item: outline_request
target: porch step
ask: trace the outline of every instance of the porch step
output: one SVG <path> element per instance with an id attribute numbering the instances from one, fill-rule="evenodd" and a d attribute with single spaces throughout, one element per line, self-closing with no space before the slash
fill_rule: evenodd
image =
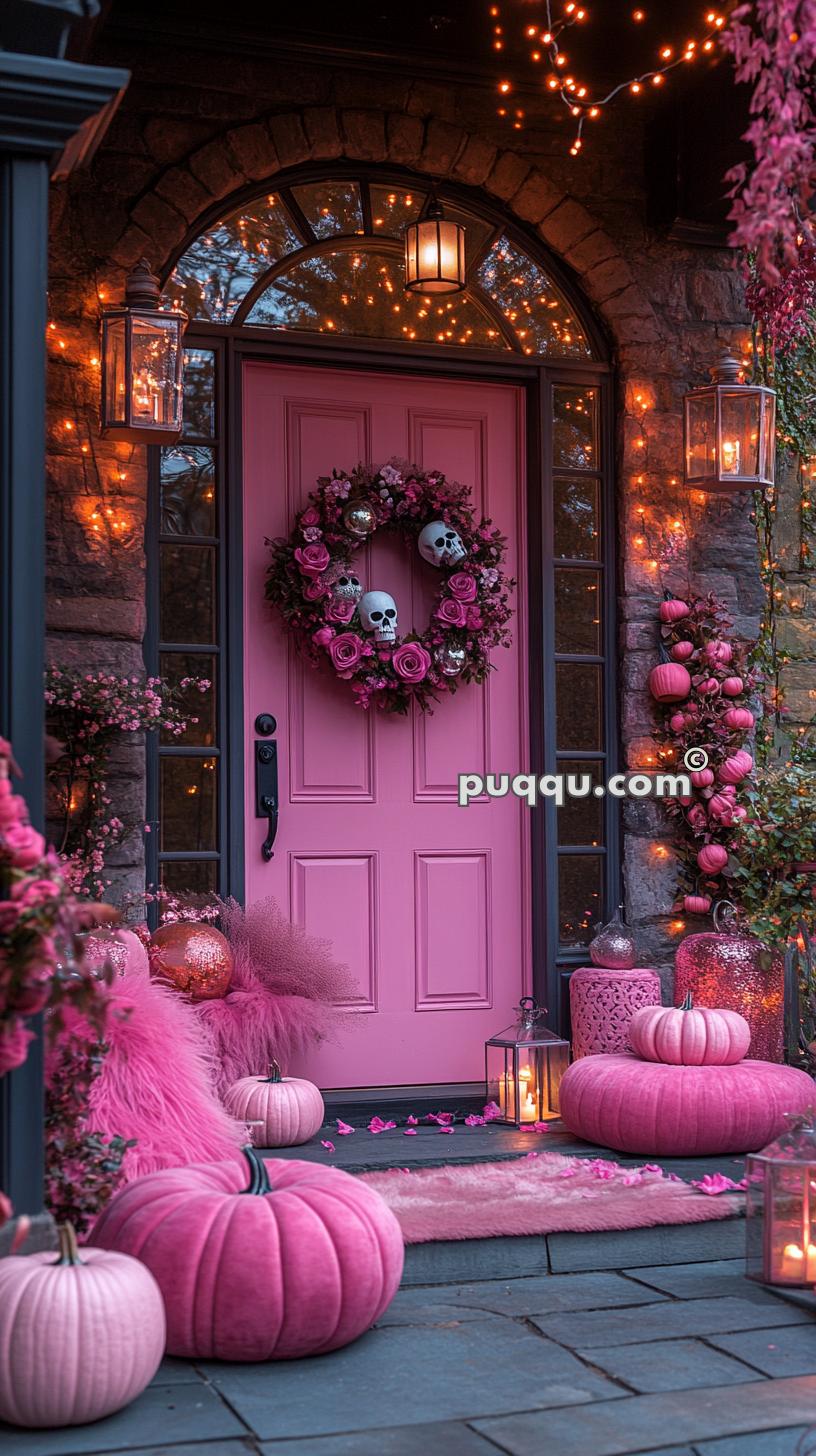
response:
<path id="1" fill-rule="evenodd" d="M 546 1236 L 521 1236 L 434 1242 L 406 1246 L 403 1287 L 514 1278 L 546 1274 L 605 1270 L 740 1258 L 744 1255 L 745 1229 L 743 1217 L 689 1225 L 666 1225 L 650 1228 L 589 1233 L 559 1233 Z"/>

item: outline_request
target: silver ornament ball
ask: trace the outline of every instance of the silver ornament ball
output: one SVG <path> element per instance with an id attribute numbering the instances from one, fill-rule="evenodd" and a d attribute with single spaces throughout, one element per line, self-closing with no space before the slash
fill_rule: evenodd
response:
<path id="1" fill-rule="evenodd" d="M 366 501 L 352 501 L 347 504 L 343 513 L 343 519 L 347 530 L 352 534 L 362 539 L 371 534 L 376 527 L 376 517 L 373 509 Z"/>
<path id="2" fill-rule="evenodd" d="M 462 671 L 466 663 L 466 652 L 464 647 L 451 644 L 443 644 L 435 650 L 435 660 L 443 675 L 449 677 L 457 677 Z"/>

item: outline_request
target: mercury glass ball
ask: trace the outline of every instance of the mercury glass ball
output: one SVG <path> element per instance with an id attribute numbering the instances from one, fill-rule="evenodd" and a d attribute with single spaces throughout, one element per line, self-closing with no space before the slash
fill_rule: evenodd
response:
<path id="1" fill-rule="evenodd" d="M 435 651 L 435 660 L 442 674 L 448 677 L 456 677 L 461 673 L 466 663 L 466 652 L 463 647 L 452 644 L 443 644 Z"/>
<path id="2" fill-rule="evenodd" d="M 362 539 L 371 534 L 376 525 L 376 517 L 373 508 L 364 501 L 352 501 L 344 508 L 343 519 L 347 530 L 354 535 Z"/>

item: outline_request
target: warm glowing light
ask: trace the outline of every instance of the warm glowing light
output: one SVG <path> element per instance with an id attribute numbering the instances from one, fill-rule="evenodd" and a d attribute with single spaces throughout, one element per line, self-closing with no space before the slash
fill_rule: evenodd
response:
<path id="1" fill-rule="evenodd" d="M 499 83 L 499 90 L 502 94 L 506 94 L 510 92 L 512 88 L 510 82 L 505 80 Z"/>
<path id="2" fill-rule="evenodd" d="M 644 21 L 646 17 L 645 12 L 637 8 L 632 14 L 632 18 L 634 22 L 639 23 Z"/>

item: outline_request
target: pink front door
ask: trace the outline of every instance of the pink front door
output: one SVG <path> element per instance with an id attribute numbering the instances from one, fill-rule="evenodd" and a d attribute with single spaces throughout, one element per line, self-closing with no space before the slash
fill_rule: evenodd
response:
<path id="1" fill-rule="evenodd" d="M 323 1045 L 300 1068 L 324 1087 L 379 1086 L 477 1081 L 484 1075 L 484 1039 L 512 1021 L 512 1007 L 529 988 L 528 807 L 512 796 L 457 805 L 459 773 L 513 773 L 527 767 L 525 626 L 523 616 L 525 502 L 521 390 L 509 386 L 251 363 L 244 367 L 244 471 L 246 820 L 246 901 L 273 895 L 294 921 L 333 943 L 337 958 L 351 965 L 358 985 L 350 1027 L 339 1044 Z M 359 709 L 346 684 L 303 663 L 264 599 L 265 537 L 290 534 L 293 518 L 318 476 L 365 461 L 381 463 L 392 457 L 406 458 L 470 485 L 476 505 L 509 537 L 509 573 L 519 579 L 511 649 L 496 651 L 496 670 L 484 687 L 465 686 L 429 714 L 403 718 Z M 388 590 L 397 601 L 401 634 L 426 623 L 435 585 L 435 571 L 394 537 L 377 537 L 355 560 L 365 587 Z M 267 864 L 260 853 L 266 824 L 255 816 L 253 726 L 259 712 L 277 718 L 280 814 L 274 858 Z"/>

